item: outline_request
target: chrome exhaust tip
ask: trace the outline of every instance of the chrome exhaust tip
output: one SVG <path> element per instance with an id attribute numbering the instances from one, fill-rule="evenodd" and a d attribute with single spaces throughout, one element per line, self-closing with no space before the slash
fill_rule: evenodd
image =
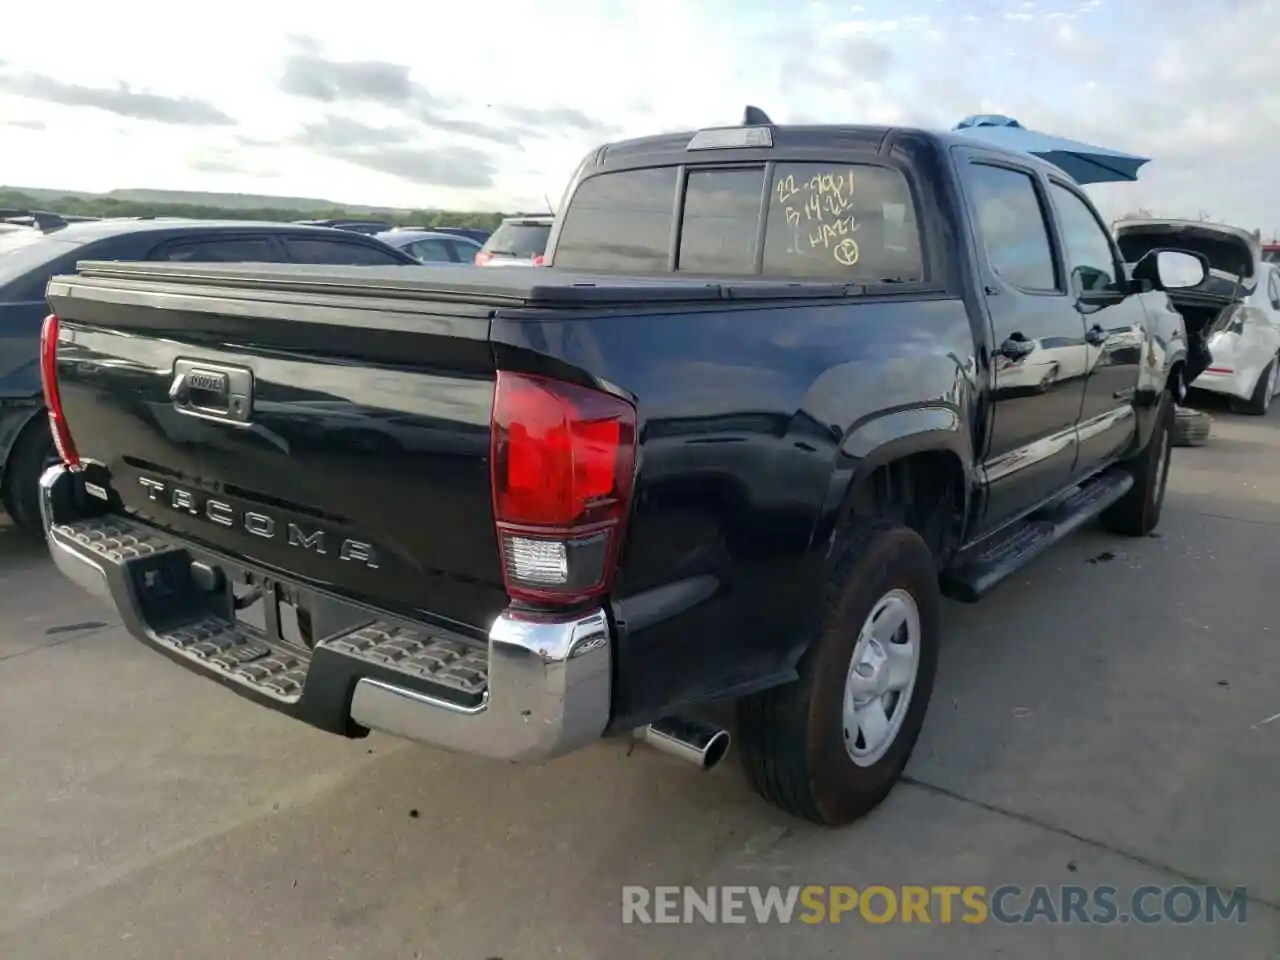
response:
<path id="1" fill-rule="evenodd" d="M 729 749 L 731 738 L 726 730 L 709 724 L 677 717 L 666 717 L 640 729 L 638 736 L 643 742 L 656 749 L 709 771 L 721 762 Z"/>

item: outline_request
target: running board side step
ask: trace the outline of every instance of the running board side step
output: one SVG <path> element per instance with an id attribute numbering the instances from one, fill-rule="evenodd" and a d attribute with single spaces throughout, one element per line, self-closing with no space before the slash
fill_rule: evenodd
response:
<path id="1" fill-rule="evenodd" d="M 944 595 L 963 602 L 977 602 L 999 583 L 1065 537 L 1081 528 L 1123 497 L 1134 485 L 1133 475 L 1125 468 L 1113 468 L 1081 484 L 1072 492 L 1047 504 L 1027 517 L 1001 530 L 962 553 L 942 578 L 942 590 Z"/>

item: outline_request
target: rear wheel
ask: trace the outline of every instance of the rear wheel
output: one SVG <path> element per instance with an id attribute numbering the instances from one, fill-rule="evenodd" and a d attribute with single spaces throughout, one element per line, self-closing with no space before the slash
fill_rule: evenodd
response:
<path id="1" fill-rule="evenodd" d="M 4 507 L 17 528 L 30 537 L 43 540 L 44 534 L 39 501 L 39 480 L 45 469 L 59 460 L 46 417 L 38 414 L 22 431 L 12 449 L 5 468 L 2 494 Z"/>
<path id="2" fill-rule="evenodd" d="M 1260 375 L 1254 391 L 1249 400 L 1242 404 L 1243 411 L 1249 414 L 1260 416 L 1267 414 L 1271 401 L 1275 395 L 1280 377 L 1280 363 L 1274 357 Z"/>
<path id="3" fill-rule="evenodd" d="M 1159 521 L 1165 496 L 1172 448 L 1172 435 L 1175 417 L 1173 395 L 1167 391 L 1161 397 L 1152 436 L 1144 450 L 1129 462 L 1128 466 L 1134 477 L 1134 485 L 1121 499 L 1103 512 L 1100 519 L 1103 525 L 1113 532 L 1129 536 L 1144 536 L 1154 530 Z"/>
<path id="4" fill-rule="evenodd" d="M 827 586 L 826 612 L 821 633 L 799 663 L 796 682 L 751 696 L 738 704 L 743 767 L 756 790 L 767 800 L 789 813 L 825 825 L 844 825 L 866 815 L 886 798 L 901 775 L 919 737 L 933 687 L 939 641 L 941 600 L 934 557 L 923 539 L 907 527 L 861 521 Z"/>

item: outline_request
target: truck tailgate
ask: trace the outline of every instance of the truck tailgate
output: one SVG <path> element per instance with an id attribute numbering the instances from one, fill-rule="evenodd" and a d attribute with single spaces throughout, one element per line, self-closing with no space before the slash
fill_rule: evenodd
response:
<path id="1" fill-rule="evenodd" d="M 307 291 L 236 278 L 225 266 L 202 278 L 199 268 L 81 264 L 81 276 L 56 278 L 49 287 L 49 302 L 60 319 L 58 377 L 63 409 L 90 484 L 103 489 L 119 509 L 208 549 L 335 593 L 409 615 L 424 613 L 480 629 L 505 605 L 487 465 L 495 362 L 488 338 L 490 306 L 379 294 Z"/>

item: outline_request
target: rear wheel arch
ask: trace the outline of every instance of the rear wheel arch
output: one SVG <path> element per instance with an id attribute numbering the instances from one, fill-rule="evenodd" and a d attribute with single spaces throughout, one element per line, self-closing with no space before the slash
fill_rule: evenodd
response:
<path id="1" fill-rule="evenodd" d="M 1129 455 L 1135 455 L 1147 446 L 1154 432 L 1157 414 L 1165 394 L 1171 395 L 1175 406 L 1181 406 L 1186 400 L 1191 384 L 1187 379 L 1187 358 L 1183 354 L 1169 366 L 1162 382 L 1157 376 L 1137 391 L 1134 401 L 1134 409 L 1137 419 L 1137 428 Z"/>
<path id="2" fill-rule="evenodd" d="M 1273 354 L 1269 361 L 1263 364 L 1259 371 L 1258 376 L 1254 384 L 1254 392 L 1256 392 L 1259 386 L 1263 382 L 1265 378 L 1269 377 L 1273 368 L 1280 360 L 1280 353 Z"/>
<path id="3" fill-rule="evenodd" d="M 1265 415 L 1269 411 L 1275 391 L 1274 373 L 1280 361 L 1280 357 L 1272 356 L 1261 368 L 1250 392 L 1249 397 L 1238 402 L 1237 406 L 1244 412 L 1257 416 Z"/>
<path id="4" fill-rule="evenodd" d="M 4 470 L 0 482 L 0 502 L 10 517 L 23 532 L 32 536 L 44 536 L 39 504 L 39 481 L 52 453 L 56 454 L 48 421 L 41 408 L 36 408 L 17 433 L 11 446 L 5 453 Z"/>
<path id="5" fill-rule="evenodd" d="M 859 520 L 888 520 L 913 530 L 920 535 L 933 553 L 940 569 L 962 539 L 970 504 L 971 472 L 960 453 L 949 445 L 892 444 L 864 462 L 851 481 L 831 537 L 829 552 L 833 557 L 841 551 L 842 541 Z"/>
<path id="6" fill-rule="evenodd" d="M 741 761 L 750 783 L 765 799 L 787 812 L 827 826 L 845 825 L 869 813 L 887 797 L 913 753 L 931 698 L 941 631 L 941 596 L 931 551 L 918 534 L 890 520 L 865 520 L 855 517 L 850 526 L 849 548 L 825 576 L 817 633 L 797 664 L 795 681 L 766 689 L 737 701 Z M 888 629 L 876 630 L 877 613 L 887 612 L 891 603 L 905 615 L 885 621 Z M 861 713 L 870 721 L 877 712 L 882 722 L 869 725 L 858 722 Z"/>

